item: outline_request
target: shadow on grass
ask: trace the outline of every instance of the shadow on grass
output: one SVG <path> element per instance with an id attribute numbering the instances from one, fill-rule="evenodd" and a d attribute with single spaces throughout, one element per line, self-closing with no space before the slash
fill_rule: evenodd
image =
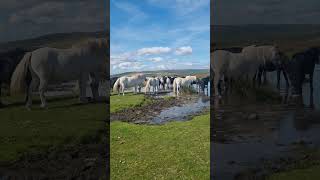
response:
<path id="1" fill-rule="evenodd" d="M 95 101 L 91 98 L 87 98 L 86 102 L 81 102 L 79 99 L 79 102 L 66 105 L 62 105 L 53 107 L 50 108 L 55 109 L 64 107 L 79 106 L 90 104 L 96 104 L 105 103 L 109 103 L 109 98 L 105 97 L 100 97 L 99 99 Z M 51 97 L 47 98 L 47 102 L 49 103 L 56 102 L 62 102 L 66 100 L 78 99 L 78 96 L 58 96 L 54 97 Z M 0 109 L 3 108 L 10 108 L 19 106 L 23 106 L 27 103 L 20 101 L 16 101 L 9 104 L 2 104 L 0 105 Z M 33 100 L 33 104 L 36 105 L 40 105 L 41 101 L 41 100 L 37 98 L 38 99 Z M 12 97 L 6 97 L 10 99 Z M 18 97 L 13 97 L 16 98 Z"/>

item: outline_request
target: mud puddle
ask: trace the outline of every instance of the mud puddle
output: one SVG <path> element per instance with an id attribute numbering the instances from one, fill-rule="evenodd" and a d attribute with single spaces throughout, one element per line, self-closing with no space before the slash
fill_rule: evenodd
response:
<path id="1" fill-rule="evenodd" d="M 169 121 L 176 120 L 180 121 L 182 120 L 186 120 L 192 116 L 200 113 L 206 108 L 210 106 L 210 101 L 209 97 L 202 96 L 196 95 L 187 95 L 176 97 L 170 97 L 174 95 L 171 93 L 163 93 L 156 95 L 149 95 L 148 97 L 151 103 L 142 107 L 136 107 L 122 110 L 118 112 L 111 114 L 111 121 L 119 121 L 130 122 L 138 124 L 161 124 Z M 169 96 L 170 98 L 164 98 Z"/>
<path id="2" fill-rule="evenodd" d="M 150 124 L 162 124 L 171 121 L 184 121 L 189 119 L 190 118 L 189 116 L 197 114 L 201 112 L 206 108 L 210 106 L 210 99 L 206 97 L 198 97 L 200 98 L 196 101 L 185 104 L 179 105 L 181 106 L 175 106 L 162 110 L 159 115 L 158 115 L 151 120 Z"/>
<path id="3" fill-rule="evenodd" d="M 227 105 L 215 110 L 214 118 L 215 126 L 213 136 L 212 150 L 214 151 L 212 159 L 214 163 L 213 172 L 214 179 L 247 179 L 244 174 L 248 171 L 254 172 L 256 177 L 262 177 L 267 174 L 269 174 L 276 169 L 280 169 L 287 165 L 284 163 L 275 163 L 270 167 L 266 169 L 263 162 L 267 160 L 271 161 L 288 158 L 295 159 L 299 157 L 294 149 L 296 145 L 303 145 L 311 147 L 320 147 L 320 112 L 308 108 L 300 109 L 292 108 L 285 105 L 244 105 L 235 106 Z"/>

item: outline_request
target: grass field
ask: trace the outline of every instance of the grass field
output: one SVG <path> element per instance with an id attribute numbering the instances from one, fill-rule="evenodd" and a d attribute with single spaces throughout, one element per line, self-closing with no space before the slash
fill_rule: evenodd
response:
<path id="1" fill-rule="evenodd" d="M 137 106 L 141 106 L 148 103 L 149 101 L 145 97 L 143 94 L 139 94 L 135 95 L 131 93 L 127 93 L 125 96 L 119 95 L 114 95 L 110 96 L 110 112 L 112 113 L 122 109 L 129 108 Z"/>
<path id="2" fill-rule="evenodd" d="M 17 160 L 24 154 L 40 152 L 52 147 L 58 147 L 62 145 L 75 145 L 79 143 L 85 143 L 93 140 L 98 134 L 105 130 L 105 121 L 107 116 L 106 103 L 90 104 L 79 104 L 77 98 L 69 98 L 67 99 L 52 100 L 48 103 L 49 107 L 48 109 L 40 109 L 38 104 L 34 105 L 31 111 L 27 110 L 23 105 L 16 105 L 0 109 L 1 124 L 0 129 L 0 162 L 5 163 Z M 17 101 L 16 97 L 12 101 Z M 11 99 L 5 98 L 7 101 Z"/>
<path id="3" fill-rule="evenodd" d="M 110 154 L 111 170 L 111 179 L 209 179 L 210 171 L 210 154 L 209 150 L 210 144 L 210 118 L 209 113 L 194 117 L 191 121 L 183 122 L 173 122 L 162 125 L 155 126 L 145 125 L 138 125 L 121 122 L 112 122 L 110 126 L 111 140 L 110 138 L 111 146 Z M 119 102 L 116 98 L 125 98 L 129 103 L 131 107 L 142 103 L 144 98 L 139 95 L 133 95 L 126 98 L 117 96 L 111 97 L 111 110 L 115 106 L 119 109 L 129 107 Z"/>

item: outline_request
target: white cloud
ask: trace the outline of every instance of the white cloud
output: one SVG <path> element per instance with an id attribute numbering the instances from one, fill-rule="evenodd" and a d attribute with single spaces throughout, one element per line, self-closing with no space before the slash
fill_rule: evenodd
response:
<path id="1" fill-rule="evenodd" d="M 184 65 L 188 66 L 192 66 L 195 65 L 191 62 L 187 62 L 185 63 L 181 63 Z"/>
<path id="2" fill-rule="evenodd" d="M 118 64 L 112 66 L 112 69 L 117 70 L 117 69 L 120 70 L 131 70 L 129 71 L 135 70 L 139 70 L 143 68 L 144 67 L 146 66 L 140 62 L 122 62 Z"/>
<path id="3" fill-rule="evenodd" d="M 175 54 L 178 55 L 185 55 L 192 54 L 192 48 L 189 46 L 183 46 L 185 47 L 180 47 L 176 49 Z"/>
<path id="4" fill-rule="evenodd" d="M 170 69 L 170 67 L 169 69 L 167 65 L 165 65 L 161 64 L 163 65 L 158 65 L 156 69 L 159 70 L 166 70 Z"/>
<path id="5" fill-rule="evenodd" d="M 124 53 L 116 55 L 111 55 L 111 64 L 118 64 L 122 62 L 130 61 L 134 61 L 136 60 L 135 53 L 129 52 L 125 52 L 127 53 Z"/>
<path id="6" fill-rule="evenodd" d="M 154 58 L 150 58 L 148 59 L 152 62 L 160 62 L 164 59 L 161 57 L 152 57 Z"/>
<path id="7" fill-rule="evenodd" d="M 140 49 L 137 51 L 137 55 L 141 56 L 142 55 L 151 55 L 162 54 L 171 52 L 171 48 L 167 47 L 153 47 L 149 48 L 144 48 Z"/>

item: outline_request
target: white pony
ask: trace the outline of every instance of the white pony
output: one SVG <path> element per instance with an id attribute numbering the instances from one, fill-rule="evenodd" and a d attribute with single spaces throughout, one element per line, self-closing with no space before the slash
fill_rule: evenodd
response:
<path id="1" fill-rule="evenodd" d="M 146 83 L 145 90 L 145 94 L 147 94 L 147 92 L 150 92 L 151 88 L 152 85 L 152 92 L 156 94 L 158 92 L 159 88 L 159 78 L 155 77 L 157 78 L 148 78 L 147 82 Z"/>
<path id="2" fill-rule="evenodd" d="M 91 39 L 82 43 L 75 45 L 68 49 L 60 49 L 47 47 L 41 48 L 25 54 L 25 55 L 21 61 L 17 66 L 11 78 L 10 90 L 12 94 L 20 93 L 27 90 L 26 105 L 29 109 L 32 104 L 32 90 L 38 87 L 41 101 L 41 107 L 46 108 L 46 102 L 45 93 L 47 90 L 48 84 L 53 83 L 60 83 L 66 81 L 78 80 L 80 89 L 80 100 L 85 97 L 87 80 L 88 81 L 90 77 L 95 79 L 91 87 L 92 89 L 94 98 L 98 97 L 98 90 L 99 82 L 98 78 L 101 76 L 105 76 L 108 74 L 106 64 L 109 57 L 107 53 L 108 45 L 106 39 Z"/>
<path id="3" fill-rule="evenodd" d="M 180 93 L 180 89 L 183 87 L 191 87 L 192 82 L 196 81 L 196 76 L 187 76 L 184 78 L 178 77 L 174 79 L 173 84 L 173 92 L 177 95 L 181 94 Z"/>
<path id="4" fill-rule="evenodd" d="M 241 53 L 233 53 L 228 51 L 222 50 L 218 50 L 214 51 L 211 55 L 212 62 L 211 66 L 213 70 L 214 74 L 214 81 L 215 95 L 220 96 L 221 94 L 218 87 L 220 81 L 225 80 L 221 78 L 226 77 L 236 79 L 245 78 L 248 80 L 253 80 L 259 67 L 263 64 L 268 61 L 276 62 L 279 58 L 279 52 L 277 48 L 273 46 L 252 46 L 244 47 Z"/>
<path id="5" fill-rule="evenodd" d="M 170 89 L 171 81 L 169 77 L 168 76 L 165 80 L 165 90 Z"/>
<path id="6" fill-rule="evenodd" d="M 126 88 L 134 87 L 134 93 L 137 93 L 138 87 L 142 87 L 145 81 L 146 77 L 144 74 L 135 74 L 137 75 L 129 76 L 123 76 L 119 78 L 118 78 L 113 87 L 113 91 L 116 92 L 118 92 L 118 96 L 119 95 L 121 91 L 123 95 Z"/>

